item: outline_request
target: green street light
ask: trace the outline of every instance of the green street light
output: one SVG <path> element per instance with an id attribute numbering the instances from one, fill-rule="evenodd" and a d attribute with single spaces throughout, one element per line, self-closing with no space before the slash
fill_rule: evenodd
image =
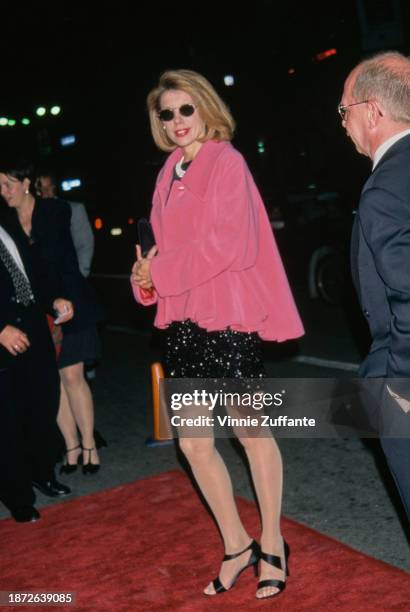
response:
<path id="1" fill-rule="evenodd" d="M 61 113 L 61 107 L 57 105 L 56 105 L 52 107 L 51 106 L 50 113 L 55 116 Z"/>
<path id="2" fill-rule="evenodd" d="M 7 125 L 10 126 L 15 126 L 16 124 L 16 120 L 14 119 L 8 119 Z"/>
<path id="3" fill-rule="evenodd" d="M 260 140 L 257 144 L 258 148 L 258 153 L 262 154 L 265 153 L 265 146 L 264 141 Z"/>
<path id="4" fill-rule="evenodd" d="M 45 115 L 46 113 L 46 108 L 44 107 L 38 107 L 35 112 L 36 112 L 37 116 L 41 117 Z"/>
<path id="5" fill-rule="evenodd" d="M 24 117 L 24 118 L 21 119 L 21 123 L 26 126 L 30 125 L 30 123 L 31 123 L 29 118 Z"/>
<path id="6" fill-rule="evenodd" d="M 0 117 L 0 126 L 6 126 L 8 123 L 8 119 L 5 117 Z"/>

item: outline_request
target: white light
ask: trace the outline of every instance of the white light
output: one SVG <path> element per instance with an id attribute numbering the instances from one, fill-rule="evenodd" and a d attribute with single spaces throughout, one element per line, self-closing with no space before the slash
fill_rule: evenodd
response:
<path id="1" fill-rule="evenodd" d="M 69 146 L 75 144 L 76 140 L 76 136 L 73 134 L 71 135 L 64 136 L 60 138 L 60 143 L 62 147 Z"/>
<path id="2" fill-rule="evenodd" d="M 120 228 L 111 228 L 110 233 L 113 236 L 117 236 L 122 235 L 122 229 Z"/>
<path id="3" fill-rule="evenodd" d="M 66 192 L 79 187 L 81 186 L 81 180 L 79 179 L 68 179 L 63 181 L 62 180 L 61 186 L 62 190 Z"/>
<path id="4" fill-rule="evenodd" d="M 0 126 L 6 126 L 8 123 L 8 119 L 5 117 L 0 117 Z"/>
<path id="5" fill-rule="evenodd" d="M 228 86 L 233 86 L 235 81 L 234 80 L 234 76 L 232 75 L 225 75 L 224 78 L 224 82 L 225 86 L 230 87 Z"/>
<path id="6" fill-rule="evenodd" d="M 51 106 L 50 113 L 55 116 L 59 114 L 61 111 L 61 107 L 57 105 L 56 105 L 52 107 Z"/>
<path id="7" fill-rule="evenodd" d="M 46 113 L 46 108 L 44 107 L 38 107 L 36 110 L 36 114 L 41 117 L 45 115 Z"/>

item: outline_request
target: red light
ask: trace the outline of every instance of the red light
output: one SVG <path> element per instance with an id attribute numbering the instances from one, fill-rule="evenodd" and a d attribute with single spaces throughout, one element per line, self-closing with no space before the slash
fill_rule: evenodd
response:
<path id="1" fill-rule="evenodd" d="M 94 226 L 96 230 L 98 230 L 102 229 L 103 225 L 103 222 L 101 218 L 96 218 L 94 222 Z"/>
<path id="2" fill-rule="evenodd" d="M 131 217 L 129 217 L 128 220 L 128 224 L 131 225 L 135 223 L 135 219 Z"/>
<path id="3" fill-rule="evenodd" d="M 294 72 L 296 72 L 294 68 L 289 68 L 288 70 L 288 74 L 291 75 L 296 73 Z"/>
<path id="4" fill-rule="evenodd" d="M 329 57 L 337 54 L 337 50 L 334 48 L 332 48 L 320 53 L 319 53 L 315 55 L 315 59 L 318 61 L 321 61 L 328 58 Z"/>

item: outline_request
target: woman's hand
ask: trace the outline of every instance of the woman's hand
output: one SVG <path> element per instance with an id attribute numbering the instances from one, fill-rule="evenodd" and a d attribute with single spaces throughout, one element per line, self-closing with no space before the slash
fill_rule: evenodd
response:
<path id="1" fill-rule="evenodd" d="M 15 327 L 10 325 L 6 325 L 0 333 L 0 345 L 4 346 L 8 352 L 10 352 L 13 356 L 17 356 L 18 354 L 23 353 L 29 348 L 30 344 L 29 340 L 26 334 L 19 329 Z"/>
<path id="2" fill-rule="evenodd" d="M 56 312 L 57 317 L 54 322 L 56 324 L 64 323 L 72 319 L 74 315 L 74 311 L 72 303 L 70 301 L 63 298 L 57 298 L 53 303 L 53 307 Z"/>
<path id="3" fill-rule="evenodd" d="M 140 245 L 136 245 L 136 250 L 137 260 L 134 264 L 132 268 L 132 281 L 136 284 L 142 289 L 148 290 L 153 288 L 153 285 L 150 272 L 151 262 L 158 250 L 155 244 L 152 248 L 151 248 L 146 257 L 142 257 Z"/>

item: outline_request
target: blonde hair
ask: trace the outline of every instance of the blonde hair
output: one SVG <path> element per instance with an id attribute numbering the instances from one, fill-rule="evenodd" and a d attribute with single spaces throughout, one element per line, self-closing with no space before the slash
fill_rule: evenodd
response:
<path id="1" fill-rule="evenodd" d="M 158 116 L 161 97 L 167 90 L 177 90 L 182 91 L 190 95 L 206 127 L 205 134 L 199 141 L 204 142 L 212 139 L 218 141 L 231 140 L 235 129 L 235 123 L 229 109 L 206 78 L 194 71 L 183 69 L 179 70 L 168 70 L 161 75 L 157 86 L 148 95 L 147 100 L 152 136 L 157 146 L 164 151 L 171 151 L 177 148 L 176 144 L 169 139 Z"/>
<path id="2" fill-rule="evenodd" d="M 380 52 L 359 64 L 357 68 L 357 74 L 352 91 L 355 100 L 368 100 L 375 99 L 380 101 L 385 107 L 394 122 L 410 123 L 410 59 L 396 51 Z"/>

